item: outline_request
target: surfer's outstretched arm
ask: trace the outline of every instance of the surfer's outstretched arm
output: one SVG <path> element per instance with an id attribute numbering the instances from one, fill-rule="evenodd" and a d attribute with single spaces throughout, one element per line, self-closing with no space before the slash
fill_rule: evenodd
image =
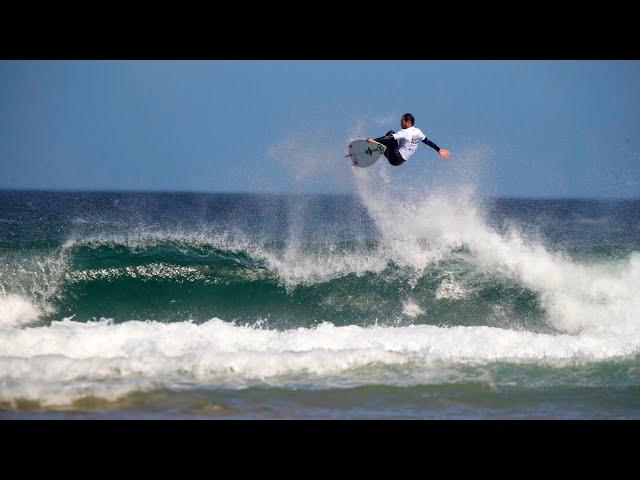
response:
<path id="1" fill-rule="evenodd" d="M 446 158 L 449 157 L 449 151 L 438 146 L 433 142 L 427 138 L 425 136 L 425 139 L 421 142 L 429 146 L 438 152 L 441 156 Z"/>

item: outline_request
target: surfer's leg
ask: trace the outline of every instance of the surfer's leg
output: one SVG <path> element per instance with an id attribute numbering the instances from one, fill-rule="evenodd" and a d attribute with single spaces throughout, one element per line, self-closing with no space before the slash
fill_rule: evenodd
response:
<path id="1" fill-rule="evenodd" d="M 389 130 L 384 136 L 373 139 L 377 142 L 383 144 L 386 148 L 387 146 L 387 151 L 390 149 L 393 144 L 393 143 L 397 144 L 397 140 L 396 140 L 390 136 L 396 133 L 392 130 Z M 386 152 L 385 155 L 386 157 Z"/>
<path id="2" fill-rule="evenodd" d="M 392 138 L 389 138 L 391 134 L 395 133 L 393 131 L 389 131 L 385 136 L 381 137 L 375 139 L 375 141 L 385 146 L 386 147 L 384 155 L 387 158 L 389 158 L 389 153 L 393 148 L 393 143 L 397 144 L 396 140 Z"/>
<path id="3" fill-rule="evenodd" d="M 397 166 L 401 165 L 405 161 L 399 153 L 398 149 L 394 149 L 396 150 L 391 150 L 387 158 L 389 162 L 392 166 Z M 387 152 L 385 152 L 386 156 Z"/>
<path id="4" fill-rule="evenodd" d="M 405 161 L 399 153 L 397 142 L 395 143 L 397 144 L 388 146 L 385 151 L 384 155 L 388 160 L 390 164 L 394 166 L 398 166 Z"/>
<path id="5" fill-rule="evenodd" d="M 381 139 L 377 139 L 378 142 L 383 144 L 386 148 L 384 155 L 392 166 L 398 166 L 406 161 L 402 157 L 399 152 L 399 145 L 396 139 L 391 138 L 390 140 Z M 392 130 L 385 135 L 388 136 L 394 133 Z"/>
<path id="6" fill-rule="evenodd" d="M 395 133 L 393 130 L 389 130 L 383 137 L 376 138 L 375 141 L 384 145 L 386 148 L 384 155 L 392 166 L 397 166 L 401 164 L 405 161 L 402 157 L 399 152 L 399 146 L 398 141 L 391 136 Z"/>

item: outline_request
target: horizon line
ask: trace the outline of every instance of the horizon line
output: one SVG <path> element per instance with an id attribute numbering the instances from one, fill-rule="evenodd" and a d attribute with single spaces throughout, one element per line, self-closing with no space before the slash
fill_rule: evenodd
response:
<path id="1" fill-rule="evenodd" d="M 357 192 L 295 192 L 273 191 L 246 191 L 240 190 L 228 191 L 220 190 L 216 191 L 196 190 L 180 190 L 142 189 L 138 190 L 134 189 L 84 189 L 62 188 L 40 188 L 36 187 L 28 188 L 14 188 L 0 187 L 0 192 L 31 192 L 54 193 L 86 193 L 109 194 L 182 194 L 205 195 L 284 195 L 294 196 L 305 195 L 328 196 L 357 196 Z M 613 197 L 601 196 L 595 196 L 591 197 L 583 196 L 555 196 L 545 195 L 537 196 L 525 195 L 521 196 L 511 195 L 493 195 L 477 194 L 481 197 L 505 199 L 532 200 L 591 200 L 640 201 L 640 195 L 634 197 L 630 196 Z"/>

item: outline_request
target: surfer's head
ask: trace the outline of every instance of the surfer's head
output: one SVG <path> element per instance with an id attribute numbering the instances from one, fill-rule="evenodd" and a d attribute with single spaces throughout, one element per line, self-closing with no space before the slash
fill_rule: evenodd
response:
<path id="1" fill-rule="evenodd" d="M 403 129 L 406 128 L 413 126 L 415 122 L 415 120 L 414 116 L 410 113 L 406 113 L 402 115 L 401 120 L 401 126 Z"/>

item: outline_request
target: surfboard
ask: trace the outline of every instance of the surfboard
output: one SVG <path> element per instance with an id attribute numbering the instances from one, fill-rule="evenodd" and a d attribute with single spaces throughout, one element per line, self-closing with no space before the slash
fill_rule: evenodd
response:
<path id="1" fill-rule="evenodd" d="M 358 139 L 351 142 L 348 147 L 349 154 L 345 156 L 351 158 L 353 165 L 360 167 L 367 167 L 373 165 L 384 153 L 387 147 L 375 141 L 369 143 L 364 139 Z"/>

